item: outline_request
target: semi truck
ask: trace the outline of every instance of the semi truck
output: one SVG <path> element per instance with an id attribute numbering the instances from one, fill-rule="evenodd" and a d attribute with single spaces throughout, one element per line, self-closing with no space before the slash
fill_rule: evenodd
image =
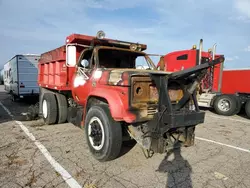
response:
<path id="1" fill-rule="evenodd" d="M 136 43 L 106 38 L 104 31 L 99 31 L 96 36 L 92 36 L 79 34 L 72 34 L 66 37 L 65 44 L 55 49 L 46 52 L 41 55 L 38 66 L 38 83 L 40 88 L 39 105 L 39 114 L 43 119 L 46 124 L 57 124 L 69 122 L 83 129 L 84 130 L 88 147 L 94 158 L 100 161 L 107 161 L 112 160 L 118 157 L 122 146 L 122 142 L 127 138 L 134 139 L 143 148 L 144 154 L 148 157 L 152 157 L 154 153 L 164 153 L 170 149 L 183 146 L 192 146 L 194 143 L 195 127 L 199 124 L 204 122 L 204 112 L 200 112 L 195 95 L 195 88 L 210 67 L 225 61 L 223 56 L 213 61 L 210 61 L 189 69 L 173 73 L 164 71 L 159 71 L 148 54 L 144 52 L 147 48 L 147 44 Z M 144 60 L 147 65 L 147 70 L 140 68 L 136 69 L 138 59 Z"/>
<path id="2" fill-rule="evenodd" d="M 38 69 L 38 61 L 40 57 L 40 55 L 34 54 L 18 54 L 11 58 L 4 66 L 4 83 L 5 91 L 11 95 L 12 97 L 12 101 L 15 101 L 19 99 L 23 99 L 27 97 L 34 97 L 34 98 L 39 96 L 39 87 L 37 83 Z"/>
<path id="3" fill-rule="evenodd" d="M 217 114 L 227 116 L 231 116 L 239 113 L 243 108 L 248 118 L 250 118 L 250 68 L 246 69 L 234 69 L 228 70 L 224 69 L 224 62 L 216 65 L 210 68 L 199 86 L 198 101 L 200 107 L 210 108 L 214 109 Z M 199 46 L 199 49 L 197 49 L 195 44 L 191 49 L 175 51 L 168 53 L 163 56 L 164 65 L 163 69 L 166 71 L 173 71 L 173 72 L 187 69 L 217 58 L 221 56 L 216 53 L 216 49 L 217 45 L 215 44 L 207 51 L 203 51 L 203 41 L 201 38 Z M 161 65 L 158 63 L 158 69 Z"/>

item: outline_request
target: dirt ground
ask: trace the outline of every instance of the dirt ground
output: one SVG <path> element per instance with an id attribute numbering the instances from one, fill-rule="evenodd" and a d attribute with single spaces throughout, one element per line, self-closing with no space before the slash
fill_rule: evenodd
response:
<path id="1" fill-rule="evenodd" d="M 139 146 L 131 144 L 125 145 L 121 156 L 116 160 L 104 163 L 97 162 L 91 155 L 87 147 L 83 131 L 69 123 L 55 125 L 45 126 L 41 120 L 31 121 L 22 121 L 20 114 L 27 111 L 29 104 L 24 102 L 12 102 L 9 97 L 4 91 L 2 86 L 0 86 L 0 101 L 3 106 L 0 106 L 0 188 L 33 187 L 45 188 L 54 187 L 87 187 L 118 188 L 123 187 L 136 188 L 140 187 L 151 188 L 176 187 L 185 188 L 192 187 L 196 188 L 245 187 L 250 187 L 250 120 L 240 116 L 235 116 L 229 117 L 219 116 L 207 110 L 206 115 L 205 123 L 198 126 L 196 130 L 196 138 L 194 147 L 184 148 L 168 155 L 162 155 L 158 154 L 149 159 L 145 158 Z M 64 169 L 64 171 L 59 169 L 58 165 Z M 69 179 L 65 180 L 66 175 Z M 62 171 L 61 175 L 58 171 Z M 13 115 L 14 119 L 10 116 Z"/>

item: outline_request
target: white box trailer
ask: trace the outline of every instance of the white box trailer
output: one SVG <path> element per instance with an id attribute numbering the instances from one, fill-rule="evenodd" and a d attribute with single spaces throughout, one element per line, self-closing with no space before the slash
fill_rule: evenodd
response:
<path id="1" fill-rule="evenodd" d="M 19 98 L 32 97 L 40 96 L 39 95 L 39 87 L 37 83 L 38 69 L 38 61 L 40 57 L 40 55 L 32 54 L 22 54 L 20 55 L 16 55 L 11 59 L 4 65 L 4 83 L 5 89 L 8 93 L 12 95 L 12 100 L 14 101 Z"/>
<path id="2" fill-rule="evenodd" d="M 4 69 L 2 69 L 0 73 L 0 85 L 3 85 L 4 83 Z"/>

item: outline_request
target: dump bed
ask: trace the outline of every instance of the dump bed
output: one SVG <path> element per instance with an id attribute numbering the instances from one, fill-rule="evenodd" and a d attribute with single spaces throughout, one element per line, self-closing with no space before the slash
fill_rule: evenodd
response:
<path id="1" fill-rule="evenodd" d="M 52 89 L 61 90 L 70 90 L 71 86 L 71 82 L 70 81 L 72 77 L 74 72 L 74 68 L 72 67 L 67 67 L 65 63 L 66 63 L 66 47 L 65 45 L 60 47 L 42 54 L 41 53 L 41 57 L 39 61 L 38 70 L 39 70 L 38 75 L 38 82 L 39 86 Z"/>
<path id="2" fill-rule="evenodd" d="M 221 92 L 225 94 L 244 93 L 250 93 L 250 68 L 246 69 L 242 69 L 226 70 L 223 71 L 222 81 L 222 85 Z"/>
<path id="3" fill-rule="evenodd" d="M 71 90 L 71 84 L 72 77 L 75 71 L 75 67 L 67 67 L 66 64 L 66 45 L 57 48 L 53 50 L 41 54 L 41 57 L 39 61 L 38 70 L 39 70 L 38 77 L 38 82 L 39 86 L 52 89 L 61 90 Z M 81 44 L 90 45 L 90 39 L 92 38 L 84 38 L 82 41 L 78 38 L 82 36 L 81 35 L 72 34 L 66 38 L 66 44 L 70 43 L 74 43 Z M 81 46 L 77 46 L 76 51 L 76 60 L 79 58 L 81 51 L 85 48 Z"/>
<path id="4" fill-rule="evenodd" d="M 104 40 L 93 40 L 97 37 L 78 34 L 72 34 L 66 37 L 65 45 L 55 49 L 42 54 L 39 62 L 38 71 L 39 69 L 38 76 L 38 82 L 39 86 L 52 89 L 59 90 L 71 90 L 72 81 L 72 77 L 75 72 L 75 67 L 66 67 L 66 44 L 72 44 L 76 45 L 76 61 L 77 61 L 83 49 L 86 48 L 86 45 L 89 46 L 93 43 L 108 46 L 112 46 L 129 48 L 131 43 L 129 42 L 114 40 L 105 38 Z M 141 50 L 145 50 L 147 46 L 145 44 L 141 44 Z"/>

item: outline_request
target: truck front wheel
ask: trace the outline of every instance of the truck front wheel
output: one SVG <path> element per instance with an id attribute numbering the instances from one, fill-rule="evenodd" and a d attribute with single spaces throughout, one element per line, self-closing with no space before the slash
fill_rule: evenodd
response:
<path id="1" fill-rule="evenodd" d="M 230 116 L 235 114 L 238 109 L 238 102 L 235 96 L 231 95 L 221 95 L 217 97 L 216 98 L 214 102 L 214 108 L 217 114 L 221 115 Z"/>
<path id="2" fill-rule="evenodd" d="M 42 101 L 42 116 L 45 123 L 46 124 L 52 124 L 56 123 L 57 119 L 58 109 L 55 95 L 52 93 L 44 93 Z"/>
<path id="3" fill-rule="evenodd" d="M 90 150 L 92 154 L 97 160 L 102 162 L 112 160 L 118 157 L 118 154 L 119 156 L 122 145 L 122 131 L 121 124 L 118 122 L 114 121 L 112 117 L 109 110 L 108 105 L 95 105 L 90 108 L 87 113 L 85 123 L 85 133 L 88 145 Z"/>
<path id="4" fill-rule="evenodd" d="M 248 100 L 245 105 L 245 111 L 248 118 L 250 119 L 250 100 Z"/>

